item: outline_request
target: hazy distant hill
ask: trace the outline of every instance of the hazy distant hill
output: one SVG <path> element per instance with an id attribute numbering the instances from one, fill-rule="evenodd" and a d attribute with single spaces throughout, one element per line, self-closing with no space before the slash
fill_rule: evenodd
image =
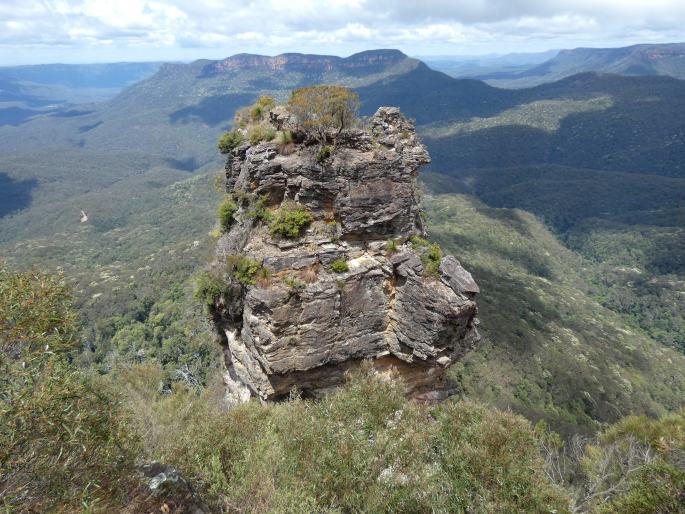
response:
<path id="1" fill-rule="evenodd" d="M 472 55 L 460 56 L 429 56 L 421 57 L 421 60 L 433 69 L 440 71 L 456 78 L 475 78 L 485 75 L 502 72 L 513 73 L 519 73 L 543 63 L 556 56 L 559 50 L 549 50 L 544 52 L 526 53 L 514 53 L 502 55 L 488 55 L 476 56 Z"/>
<path id="2" fill-rule="evenodd" d="M 647 76 L 662 75 L 685 79 L 685 43 L 676 43 L 672 44 L 645 44 L 619 48 L 581 48 L 560 51 L 557 55 L 546 62 L 523 70 L 503 70 L 492 73 L 480 74 L 475 77 L 494 85 L 519 88 L 532 86 L 561 79 L 579 73 L 587 72 L 610 73 L 631 76 Z"/>
<path id="3" fill-rule="evenodd" d="M 121 63 L 74 64 L 49 64 L 0 67 L 0 76 L 13 82 L 20 87 L 34 95 L 38 95 L 49 99 L 53 102 L 61 102 L 82 103 L 88 101 L 100 101 L 109 99 L 126 87 L 155 73 L 162 63 L 156 62 L 130 63 L 123 62 Z"/>

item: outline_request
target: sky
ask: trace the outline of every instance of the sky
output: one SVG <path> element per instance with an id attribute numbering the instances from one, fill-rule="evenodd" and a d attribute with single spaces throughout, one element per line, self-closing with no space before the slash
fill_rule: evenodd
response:
<path id="1" fill-rule="evenodd" d="M 288 52 L 346 55 L 372 48 L 397 48 L 412 56 L 503 54 L 515 52 L 531 52 L 583 46 L 614 47 L 638 43 L 685 42 L 685 0 L 271 0 L 0 0 L 0 65 L 32 64 L 57 62 L 76 63 L 130 61 L 186 61 L 202 58 L 216 59 L 243 52 L 273 55 Z"/>

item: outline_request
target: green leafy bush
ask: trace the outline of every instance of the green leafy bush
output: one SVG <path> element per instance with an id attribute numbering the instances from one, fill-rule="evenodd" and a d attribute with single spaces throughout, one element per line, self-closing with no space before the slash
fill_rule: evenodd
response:
<path id="1" fill-rule="evenodd" d="M 237 110 L 234 118 L 235 124 L 241 128 L 246 128 L 252 124 L 257 124 L 265 121 L 266 115 L 275 105 L 275 100 L 269 96 L 263 95 L 252 105 L 241 108 Z"/>
<path id="2" fill-rule="evenodd" d="M 259 220 L 267 223 L 271 222 L 273 217 L 271 213 L 268 208 L 268 200 L 266 196 L 261 196 L 256 199 L 253 195 L 250 201 L 248 211 L 248 216 L 257 220 Z"/>
<path id="3" fill-rule="evenodd" d="M 256 260 L 243 256 L 229 256 L 227 259 L 228 272 L 239 282 L 244 285 L 255 285 L 256 282 L 255 277 L 262 267 Z"/>
<path id="4" fill-rule="evenodd" d="M 219 206 L 218 211 L 218 217 L 220 226 L 222 231 L 225 232 L 229 231 L 235 220 L 234 216 L 238 209 L 238 205 L 229 197 L 226 197 Z"/>
<path id="5" fill-rule="evenodd" d="M 93 379 L 72 367 L 71 360 L 80 346 L 75 314 L 63 277 L 36 272 L 12 273 L 0 266 L 0 503 L 6 512 L 76 512 L 96 506 L 103 511 L 119 511 L 131 486 L 135 459 L 139 452 L 138 441 L 128 430 L 129 422 L 117 396 L 93 383 Z"/>
<path id="6" fill-rule="evenodd" d="M 417 250 L 416 249 L 428 247 L 430 245 L 429 241 L 424 238 L 421 237 L 416 235 L 414 235 L 409 238 L 409 242 L 411 243 L 413 249 Z"/>
<path id="7" fill-rule="evenodd" d="M 439 274 L 439 268 L 442 257 L 442 251 L 440 245 L 436 243 L 431 243 L 424 238 L 415 235 L 410 237 L 409 241 L 411 244 L 413 249 L 420 251 L 425 273 L 430 276 L 437 277 Z"/>
<path id="8" fill-rule="evenodd" d="M 291 289 L 298 290 L 303 289 L 305 286 L 304 282 L 303 282 L 297 278 L 292 276 L 287 276 L 283 278 L 283 282 Z"/>
<path id="9" fill-rule="evenodd" d="M 221 295 L 227 293 L 227 285 L 225 281 L 218 277 L 213 273 L 209 271 L 203 271 L 196 276 L 195 283 L 195 298 L 204 303 L 208 308 L 212 308 L 218 300 Z"/>
<path id="10" fill-rule="evenodd" d="M 685 505 L 682 501 L 682 493 L 685 489 L 685 470 L 682 464 L 685 460 L 685 409 L 657 419 L 650 419 L 644 416 L 630 416 L 621 420 L 593 438 L 574 437 L 566 444 L 555 434 L 542 431 L 542 440 L 549 475 L 553 477 L 558 484 L 571 492 L 574 511 L 608 514 L 616 512 L 637 514 L 647 512 L 685 513 Z M 540 432 L 538 423 L 535 431 Z"/>
<path id="11" fill-rule="evenodd" d="M 271 223 L 271 231 L 273 235 L 293 239 L 299 237 L 302 233 L 303 229 L 313 221 L 313 217 L 310 212 L 303 207 L 297 204 L 285 204 L 280 207 Z"/>
<path id="12" fill-rule="evenodd" d="M 221 135 L 217 145 L 219 151 L 223 154 L 229 153 L 240 145 L 245 140 L 241 132 L 237 130 L 232 130 Z"/>
<path id="13" fill-rule="evenodd" d="M 317 154 L 316 159 L 318 163 L 322 163 L 331 156 L 333 151 L 333 147 L 329 145 L 323 145 L 319 150 Z"/>
<path id="14" fill-rule="evenodd" d="M 136 397 L 154 399 L 154 405 L 133 407 L 141 412 L 140 427 L 162 427 L 152 442 L 150 458 L 175 463 L 196 485 L 215 511 L 232 510 L 239 512 L 546 512 L 565 512 L 569 500 L 547 480 L 535 437 L 528 422 L 517 416 L 467 402 L 449 401 L 436 408 L 405 400 L 403 383 L 372 373 L 357 373 L 348 385 L 317 402 L 297 398 L 278 404 L 247 403 L 224 412 L 213 399 L 220 391 L 207 391 L 202 397 L 179 389 L 167 397 L 141 392 Z M 147 371 L 140 378 L 150 377 L 152 390 L 156 379 Z"/>
<path id="15" fill-rule="evenodd" d="M 442 251 L 440 247 L 436 242 L 432 244 L 429 244 L 422 256 L 422 262 L 424 266 L 426 275 L 437 277 L 439 274 L 439 268 L 442 257 Z"/>
<path id="16" fill-rule="evenodd" d="M 341 273 L 346 272 L 349 270 L 349 266 L 346 260 L 342 259 L 336 259 L 331 263 L 330 267 L 331 271 L 332 271 L 336 273 Z"/>

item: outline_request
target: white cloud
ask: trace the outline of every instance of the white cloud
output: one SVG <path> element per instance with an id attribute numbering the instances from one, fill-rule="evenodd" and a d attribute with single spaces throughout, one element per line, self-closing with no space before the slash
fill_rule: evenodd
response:
<path id="1" fill-rule="evenodd" d="M 477 53 L 487 51 L 509 51 L 587 45 L 616 45 L 645 41 L 685 40 L 685 0 L 297 0 L 64 0 L 0 0 L 0 60 L 21 53 L 27 62 L 61 49 L 62 54 L 76 56 L 104 46 L 118 51 L 122 58 L 187 58 L 193 48 L 195 57 L 228 55 L 240 51 L 271 53 L 302 51 L 345 54 L 364 48 L 395 46 L 411 53 Z M 133 46 L 141 51 L 127 52 Z"/>

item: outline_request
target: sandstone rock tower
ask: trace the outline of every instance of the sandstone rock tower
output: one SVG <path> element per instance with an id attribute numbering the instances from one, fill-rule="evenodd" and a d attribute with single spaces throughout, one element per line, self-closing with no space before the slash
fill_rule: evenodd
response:
<path id="1" fill-rule="evenodd" d="M 292 129 L 293 142 L 284 146 L 273 142 L 243 143 L 229 153 L 226 168 L 226 190 L 235 203 L 234 220 L 217 244 L 213 273 L 225 287 L 212 306 L 213 320 L 223 342 L 228 402 L 239 402 L 255 396 L 267 401 L 287 397 L 294 387 L 305 396 L 321 396 L 345 381 L 345 373 L 367 361 L 379 371 L 395 370 L 406 383 L 408 396 L 438 400 L 454 392 L 444 371 L 477 343 L 475 294 L 480 290 L 469 274 L 453 256 L 443 256 L 438 246 L 427 243 L 418 200 L 417 175 L 420 167 L 430 161 L 426 148 L 419 142 L 412 123 L 395 108 L 381 107 L 370 120 L 366 130 L 355 129 L 337 135 L 331 151 L 322 154 L 318 145 L 300 133 L 285 109 L 277 107 L 268 114 L 274 129 Z M 299 232 L 285 234 L 288 219 L 304 224 Z"/>

